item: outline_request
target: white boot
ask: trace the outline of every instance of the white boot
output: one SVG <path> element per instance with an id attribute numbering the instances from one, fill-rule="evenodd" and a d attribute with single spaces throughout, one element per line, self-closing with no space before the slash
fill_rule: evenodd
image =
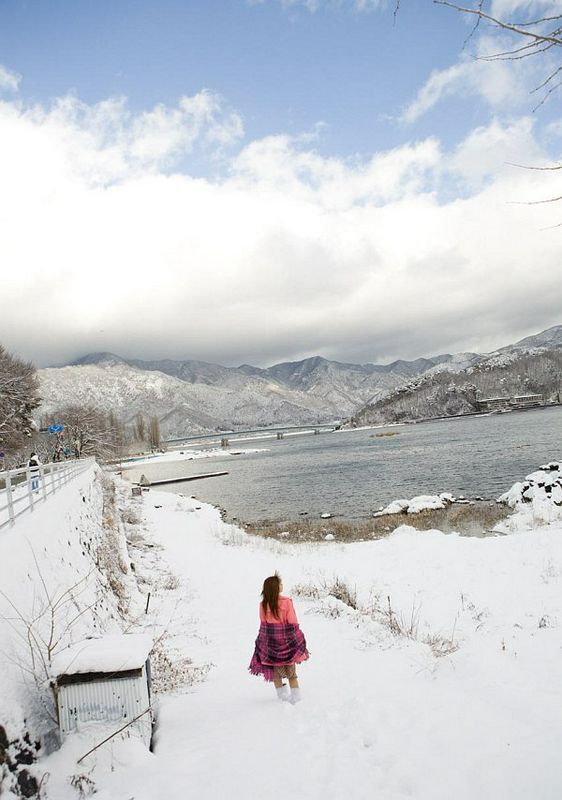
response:
<path id="1" fill-rule="evenodd" d="M 290 696 L 288 688 L 286 684 L 284 684 L 278 688 L 276 686 L 276 692 L 279 699 L 283 701 L 287 701 L 290 700 Z"/>
<path id="2" fill-rule="evenodd" d="M 301 701 L 301 692 L 300 688 L 291 688 L 290 693 L 289 701 L 293 704 L 295 704 Z"/>

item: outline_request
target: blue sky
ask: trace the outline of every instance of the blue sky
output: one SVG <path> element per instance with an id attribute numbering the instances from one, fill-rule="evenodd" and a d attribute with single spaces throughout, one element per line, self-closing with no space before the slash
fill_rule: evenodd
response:
<path id="1" fill-rule="evenodd" d="M 127 96 L 132 109 L 147 109 L 158 103 L 174 104 L 180 96 L 193 94 L 204 88 L 220 93 L 242 116 L 248 140 L 279 132 L 297 134 L 313 130 L 317 123 L 325 123 L 317 148 L 325 154 L 345 156 L 368 153 L 436 132 L 445 142 L 452 142 L 467 128 L 485 121 L 486 112 L 476 101 L 460 115 L 454 105 L 409 127 L 392 120 L 412 98 L 433 69 L 443 69 L 456 61 L 469 27 L 465 17 L 424 0 L 404 2 L 395 23 L 391 5 L 368 13 L 350 9 L 350 3 L 325 5 L 313 13 L 300 4 L 287 9 L 278 1 L 251 4 L 245 0 L 97 0 L 34 2 L 5 0 L 0 9 L 0 50 L 4 65 L 23 75 L 21 96 L 30 101 L 47 102 L 70 91 L 89 104 L 111 96 Z"/>
<path id="2" fill-rule="evenodd" d="M 194 358 L 228 364 L 266 364 L 318 354 L 345 361 L 381 362 L 467 350 L 488 351 L 561 322 L 562 286 L 558 206 L 524 204 L 560 194 L 557 174 L 516 169 L 509 164 L 544 165 L 561 161 L 562 129 L 558 97 L 535 113 L 533 90 L 557 61 L 487 63 L 474 57 L 506 47 L 506 37 L 485 25 L 463 50 L 469 24 L 464 16 L 426 0 L 403 0 L 395 23 L 392 4 L 370 0 L 210 0 L 63 1 L 3 0 L 0 11 L 0 261 L 11 266 L 0 295 L 3 345 L 40 364 L 60 363 L 100 349 L 138 358 Z M 489 0 L 485 7 L 508 16 L 551 12 L 558 0 Z M 29 318 L 53 325 L 48 338 Z"/>

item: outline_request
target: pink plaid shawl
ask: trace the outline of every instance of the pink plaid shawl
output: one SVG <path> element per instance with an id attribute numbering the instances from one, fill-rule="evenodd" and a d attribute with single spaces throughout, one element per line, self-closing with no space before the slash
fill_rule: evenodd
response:
<path id="1" fill-rule="evenodd" d="M 274 666 L 298 663 L 307 660 L 309 656 L 304 635 L 297 624 L 261 623 L 259 632 L 256 640 L 254 653 L 248 669 L 253 676 L 263 674 L 265 681 L 273 681 L 274 675 Z"/>

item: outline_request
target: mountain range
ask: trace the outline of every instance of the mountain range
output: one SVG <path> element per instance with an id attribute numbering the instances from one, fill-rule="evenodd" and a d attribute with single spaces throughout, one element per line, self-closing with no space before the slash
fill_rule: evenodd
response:
<path id="1" fill-rule="evenodd" d="M 461 376 L 468 375 L 476 369 L 493 369 L 529 356 L 562 349 L 562 326 L 556 326 L 489 354 L 465 353 L 440 355 L 411 361 L 399 360 L 387 365 L 339 363 L 317 356 L 300 361 L 279 363 L 265 369 L 245 364 L 238 367 L 228 367 L 195 360 L 151 360 L 127 359 L 111 353 L 91 353 L 65 366 L 38 370 L 42 403 L 38 413 L 47 414 L 68 405 L 89 405 L 104 411 L 112 411 L 127 424 L 139 413 L 159 418 L 164 437 L 182 436 L 204 431 L 284 424 L 306 424 L 361 417 L 365 408 L 372 409 L 400 390 L 405 391 L 440 374 Z"/>

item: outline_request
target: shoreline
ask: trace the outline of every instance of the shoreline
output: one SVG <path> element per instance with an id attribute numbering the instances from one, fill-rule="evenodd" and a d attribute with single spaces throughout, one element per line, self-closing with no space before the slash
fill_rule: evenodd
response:
<path id="1" fill-rule="evenodd" d="M 363 441 L 359 442 L 359 470 L 354 467 L 355 439 L 323 440 L 318 459 L 320 480 L 304 471 L 302 458 L 308 457 L 309 446 L 299 446 L 295 452 L 301 454 L 296 473 L 302 477 L 295 484 L 291 446 L 278 451 L 283 456 L 278 467 L 272 458 L 277 452 L 277 448 L 251 448 L 228 449 L 212 447 L 202 452 L 187 448 L 144 461 L 129 462 L 122 474 L 134 482 L 145 470 L 149 480 L 160 477 L 160 461 L 171 465 L 165 469 L 162 462 L 162 476 L 171 479 L 185 460 L 211 458 L 205 465 L 216 471 L 216 456 L 221 462 L 221 469 L 230 470 L 228 462 L 249 457 L 252 463 L 236 468 L 230 478 L 217 479 L 220 485 L 170 483 L 169 490 L 177 495 L 192 496 L 201 502 L 210 503 L 220 511 L 223 520 L 269 537 L 289 532 L 290 537 L 316 540 L 333 532 L 349 541 L 385 535 L 382 522 L 373 523 L 373 517 L 383 506 L 400 498 L 451 492 L 466 508 L 451 522 L 452 512 L 435 514 L 430 527 L 457 531 L 462 534 L 477 535 L 492 529 L 498 520 L 496 498 L 541 460 L 555 459 L 562 443 L 553 415 L 518 416 L 492 421 L 498 414 L 478 414 L 491 419 L 474 427 L 468 422 L 459 438 L 458 427 L 416 429 L 398 425 L 374 425 L 354 429 Z M 426 530 L 426 522 L 416 514 L 410 513 L 387 524 L 396 526 L 405 524 Z M 335 470 L 342 459 L 344 466 L 349 465 L 338 491 L 328 477 L 332 462 Z M 370 459 L 369 438 L 391 436 L 381 440 L 384 450 L 373 449 L 376 459 Z M 467 456 L 461 448 L 464 441 L 474 443 L 473 450 Z M 433 442 L 447 444 L 447 450 L 436 452 Z M 267 473 L 267 483 L 260 488 L 262 470 Z M 258 455 L 267 455 L 271 458 L 262 466 Z M 279 485 L 284 493 L 278 497 L 273 490 Z M 379 463 L 374 474 L 372 463 Z M 519 452 L 523 446 L 533 449 Z M 413 455 L 407 456 L 411 446 Z M 406 478 L 401 477 L 404 467 Z"/>
<path id="2" fill-rule="evenodd" d="M 444 533 L 455 533 L 461 536 L 475 537 L 498 536 L 498 532 L 493 530 L 494 526 L 506 520 L 512 513 L 511 509 L 496 501 L 474 500 L 468 501 L 463 500 L 453 502 L 441 509 L 424 509 L 415 513 L 402 512 L 361 518 L 351 520 L 335 515 L 322 519 L 303 516 L 298 520 L 270 520 L 246 521 L 229 515 L 225 509 L 218 508 L 224 522 L 240 527 L 248 533 L 267 539 L 278 539 L 287 543 L 302 542 L 336 541 L 340 543 L 366 541 L 383 538 L 389 535 L 400 526 L 406 525 L 420 531 L 439 530 Z"/>
<path id="3" fill-rule="evenodd" d="M 224 453 L 229 451 L 220 448 L 221 438 L 228 438 L 232 443 L 254 441 L 261 441 L 265 439 L 272 439 L 276 437 L 277 428 L 267 429 L 248 436 L 240 436 L 235 431 L 220 435 L 214 431 L 210 431 L 191 441 L 187 440 L 184 444 L 178 444 L 157 452 L 149 451 L 138 453 L 110 463 L 114 465 L 122 464 L 124 469 L 139 465 L 141 462 L 154 463 L 160 460 L 173 460 L 169 457 L 187 450 L 196 452 L 200 447 L 211 448 L 218 445 L 217 453 Z M 513 408 L 489 411 L 477 411 L 454 415 L 446 415 L 389 422 L 379 422 L 372 424 L 353 427 L 342 427 L 327 431 L 321 431 L 320 435 L 348 433 L 385 428 L 394 428 L 440 421 L 449 421 L 533 411 L 542 411 L 555 408 L 562 408 L 562 402 L 529 407 Z M 289 430 L 283 434 L 285 438 L 314 435 L 314 425 L 310 424 L 310 430 L 298 431 Z M 256 452 L 250 449 L 245 452 Z"/>

